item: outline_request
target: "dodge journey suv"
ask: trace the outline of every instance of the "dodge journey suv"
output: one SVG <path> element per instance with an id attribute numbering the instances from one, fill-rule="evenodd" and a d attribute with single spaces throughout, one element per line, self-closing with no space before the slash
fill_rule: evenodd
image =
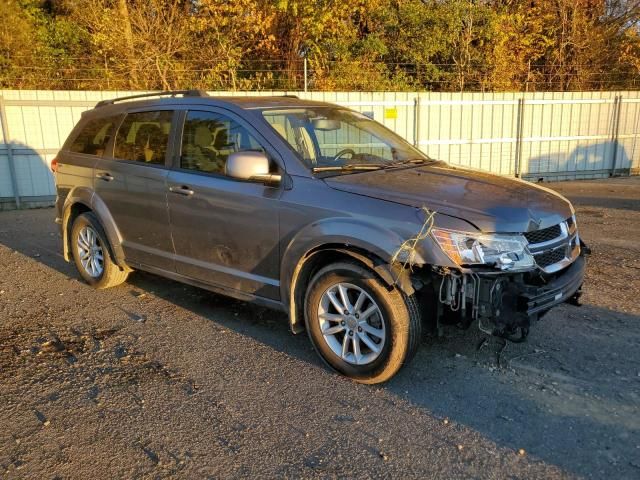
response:
<path id="1" fill-rule="evenodd" d="M 57 186 L 57 221 L 61 227 L 65 260 L 73 261 L 84 280 L 98 289 L 122 284 L 132 270 L 142 270 L 229 296 L 285 311 L 293 333 L 307 332 L 320 357 L 333 369 L 362 383 L 377 383 L 389 379 L 416 353 L 424 328 L 438 334 L 446 324 L 467 328 L 474 323 L 485 333 L 516 341 L 525 340 L 531 324 L 557 304 L 578 301 L 585 271 L 585 258 L 572 205 L 557 193 L 525 182 L 454 167 L 432 159 L 377 122 L 361 114 L 333 104 L 302 100 L 295 97 L 211 97 L 200 91 L 180 91 L 103 101 L 84 113 L 53 163 Z"/>

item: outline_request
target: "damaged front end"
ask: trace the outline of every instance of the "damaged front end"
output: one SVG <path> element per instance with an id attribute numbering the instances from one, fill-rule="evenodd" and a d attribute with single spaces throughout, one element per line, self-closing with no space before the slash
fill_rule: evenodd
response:
<path id="1" fill-rule="evenodd" d="M 450 271 L 441 275 L 439 291 L 439 321 L 444 317 L 451 318 L 452 313 L 458 313 L 458 325 L 467 328 L 473 321 L 478 320 L 478 326 L 483 332 L 518 342 L 522 341 L 527 337 L 531 323 L 539 319 L 554 306 L 564 302 L 579 304 L 586 262 L 584 255 L 580 254 L 570 266 L 563 270 L 552 274 L 546 274 L 539 269 L 524 273 L 510 274 L 506 273 L 494 274 Z"/>
<path id="2" fill-rule="evenodd" d="M 525 341 L 531 324 L 540 318 L 554 306 L 566 302 L 578 305 L 584 278 L 588 249 L 579 238 L 573 215 L 561 224 L 521 235 L 504 236 L 496 235 L 490 236 L 490 241 L 477 241 L 483 235 L 476 235 L 472 242 L 465 238 L 457 239 L 454 234 L 435 232 L 436 241 L 456 263 L 461 264 L 459 268 L 433 267 L 436 276 L 432 278 L 431 287 L 424 290 L 435 301 L 435 326 L 440 333 L 443 324 L 455 324 L 462 328 L 467 328 L 476 320 L 482 332 L 517 342 Z M 490 261 L 485 263 L 490 254 Z"/>

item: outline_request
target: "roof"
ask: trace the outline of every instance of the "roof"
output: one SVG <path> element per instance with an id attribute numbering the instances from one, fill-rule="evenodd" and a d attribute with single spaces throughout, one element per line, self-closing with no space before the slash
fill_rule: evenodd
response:
<path id="1" fill-rule="evenodd" d="M 134 106 L 165 104 L 204 104 L 208 103 L 215 104 L 223 103 L 232 104 L 240 108 L 245 109 L 280 108 L 319 106 L 335 106 L 331 103 L 301 99 L 294 95 L 266 96 L 210 96 L 206 92 L 197 90 L 183 90 L 181 91 L 170 91 L 141 94 L 100 101 L 96 104 L 96 108 L 116 105 L 129 107 Z"/>
<path id="2" fill-rule="evenodd" d="M 283 95 L 281 96 L 223 96 L 219 97 L 215 96 L 209 97 L 212 99 L 222 101 L 233 104 L 245 109 L 278 108 L 293 107 L 316 106 L 324 106 L 328 107 L 336 105 L 331 103 L 302 99 L 292 95 Z"/>

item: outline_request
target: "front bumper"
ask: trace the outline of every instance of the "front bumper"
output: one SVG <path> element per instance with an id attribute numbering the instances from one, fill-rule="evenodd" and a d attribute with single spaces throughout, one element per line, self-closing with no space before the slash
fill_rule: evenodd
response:
<path id="1" fill-rule="evenodd" d="M 519 295 L 520 306 L 523 312 L 530 317 L 540 314 L 561 303 L 563 303 L 574 297 L 579 293 L 584 280 L 586 265 L 586 260 L 584 256 L 579 256 L 573 263 L 558 276 L 545 285 L 540 287 L 528 287 Z"/>

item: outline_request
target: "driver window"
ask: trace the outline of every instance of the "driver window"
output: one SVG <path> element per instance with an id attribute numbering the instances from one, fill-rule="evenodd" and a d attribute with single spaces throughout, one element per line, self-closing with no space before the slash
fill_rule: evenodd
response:
<path id="1" fill-rule="evenodd" d="M 189 111 L 185 120 L 183 131 L 180 167 L 184 169 L 195 170 L 204 172 L 224 174 L 227 158 L 232 153 L 240 151 L 260 151 L 266 154 L 265 150 L 246 128 L 227 116 L 213 112 Z"/>
<path id="2" fill-rule="evenodd" d="M 282 138 L 284 138 L 297 153 L 305 160 L 312 164 L 316 164 L 316 158 L 315 147 L 312 139 L 303 121 L 295 116 L 274 112 L 264 113 L 264 117 Z"/>

